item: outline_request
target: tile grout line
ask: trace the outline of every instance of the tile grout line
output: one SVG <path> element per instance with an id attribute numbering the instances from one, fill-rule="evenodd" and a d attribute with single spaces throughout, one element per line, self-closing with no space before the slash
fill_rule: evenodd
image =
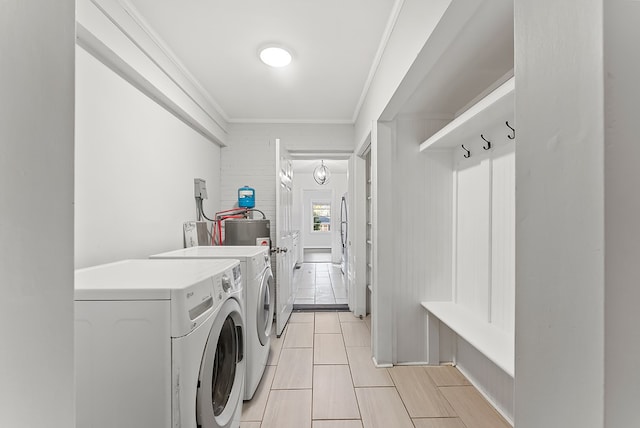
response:
<path id="1" fill-rule="evenodd" d="M 346 344 L 344 340 L 344 336 L 342 332 L 342 324 L 340 321 L 339 314 L 335 314 L 338 320 L 338 323 L 340 327 L 342 340 L 344 347 L 348 365 L 349 373 L 351 380 L 351 384 L 353 389 L 360 418 L 359 419 L 362 427 L 364 424 L 362 421 L 362 412 L 359 400 L 355 390 L 356 389 L 353 377 L 353 373 L 351 367 L 351 362 L 347 350 Z"/>
<path id="2" fill-rule="evenodd" d="M 396 382 L 394 378 L 391 374 L 389 368 L 386 368 L 388 374 L 391 379 L 392 382 L 395 390 L 398 395 L 408 417 L 411 422 L 411 424 L 415 426 L 413 419 L 402 396 L 398 390 Z"/>
<path id="3" fill-rule="evenodd" d="M 431 375 L 428 370 L 424 370 L 429 378 L 436 386 L 443 399 L 447 402 L 456 415 L 456 417 L 462 425 L 466 428 L 467 428 L 467 426 L 458 413 L 458 412 L 451 402 L 448 399 L 445 394 L 442 393 L 441 389 L 442 387 L 459 386 L 457 385 L 445 385 L 441 386 L 437 385 L 435 381 Z"/>

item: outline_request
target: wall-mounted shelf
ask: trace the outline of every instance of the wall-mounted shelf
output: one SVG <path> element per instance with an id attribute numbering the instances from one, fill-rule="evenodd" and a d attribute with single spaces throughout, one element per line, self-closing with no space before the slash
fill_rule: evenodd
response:
<path id="1" fill-rule="evenodd" d="M 514 348 L 514 340 L 506 333 L 490 323 L 477 317 L 460 305 L 453 302 L 422 302 L 421 305 L 430 313 L 437 318 L 508 374 L 513 378 L 515 357 Z"/>
<path id="2" fill-rule="evenodd" d="M 497 88 L 452 121 L 420 145 L 420 152 L 429 149 L 440 149 L 457 147 L 468 138 L 479 137 L 481 130 L 487 123 L 500 122 L 513 115 L 514 105 L 515 80 L 513 77 Z M 505 133 L 509 130 L 505 127 Z"/>

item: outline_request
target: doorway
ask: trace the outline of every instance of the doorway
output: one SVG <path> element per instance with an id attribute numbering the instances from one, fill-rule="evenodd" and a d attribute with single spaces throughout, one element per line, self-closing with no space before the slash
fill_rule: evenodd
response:
<path id="1" fill-rule="evenodd" d="M 294 157 L 293 164 L 294 175 L 292 217 L 293 229 L 298 232 L 300 250 L 293 278 L 295 293 L 294 310 L 348 309 L 349 297 L 346 277 L 341 268 L 341 263 L 343 251 L 341 233 L 341 199 L 347 191 L 348 183 L 348 159 L 298 159 Z M 323 165 L 329 170 L 329 179 L 323 184 L 319 184 L 313 177 L 314 170 Z"/>

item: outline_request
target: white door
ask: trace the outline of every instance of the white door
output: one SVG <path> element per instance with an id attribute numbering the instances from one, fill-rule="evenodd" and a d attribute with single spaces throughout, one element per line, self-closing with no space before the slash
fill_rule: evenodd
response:
<path id="1" fill-rule="evenodd" d="M 276 223 L 275 240 L 276 274 L 275 282 L 276 286 L 276 335 L 281 336 L 292 311 L 295 296 L 292 281 L 295 258 L 293 252 L 293 241 L 291 224 L 293 195 L 292 191 L 293 177 L 292 163 L 287 150 L 281 145 L 280 140 L 276 138 Z"/>
<path id="2" fill-rule="evenodd" d="M 368 235 L 371 229 L 370 221 L 367 216 L 367 206 L 370 202 L 367 198 L 367 170 L 364 158 L 355 153 L 349 160 L 349 187 L 348 194 L 350 198 L 349 211 L 348 251 L 347 275 L 349 306 L 350 310 L 357 316 L 367 316 L 368 280 L 367 264 L 370 247 L 366 242 L 370 239 Z"/>

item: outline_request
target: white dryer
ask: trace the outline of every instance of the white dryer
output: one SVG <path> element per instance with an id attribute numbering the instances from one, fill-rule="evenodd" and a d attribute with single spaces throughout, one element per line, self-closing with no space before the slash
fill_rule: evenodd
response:
<path id="1" fill-rule="evenodd" d="M 75 363 L 76 385 L 76 427 L 81 428 L 138 428 L 143 427 L 166 428 L 237 428 L 240 423 L 245 366 L 243 339 L 245 327 L 241 303 L 242 283 L 239 261 L 234 260 L 128 260 L 115 263 L 77 270 L 75 274 Z"/>
<path id="2" fill-rule="evenodd" d="M 208 259 L 226 259 L 231 258 L 240 260 L 241 269 L 244 280 L 245 301 L 247 333 L 246 337 L 247 355 L 244 400 L 250 400 L 253 396 L 265 370 L 270 350 L 270 337 L 274 311 L 273 291 L 274 283 L 270 263 L 269 248 L 265 246 L 196 246 L 151 256 L 152 258 L 169 259 L 175 258 Z"/>

